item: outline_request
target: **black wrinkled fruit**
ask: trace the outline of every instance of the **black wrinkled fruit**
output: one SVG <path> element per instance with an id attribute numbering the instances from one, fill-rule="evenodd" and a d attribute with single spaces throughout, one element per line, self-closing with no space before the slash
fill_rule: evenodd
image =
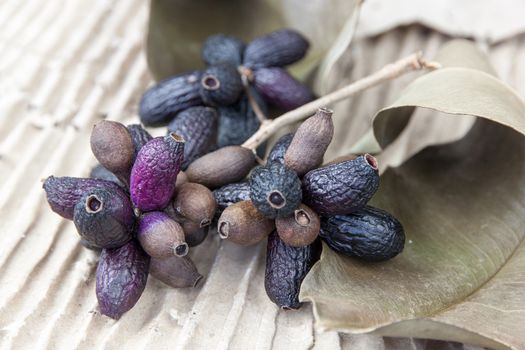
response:
<path id="1" fill-rule="evenodd" d="M 225 63 L 220 64 L 208 67 L 203 73 L 200 84 L 201 85 L 200 90 L 201 97 L 205 104 L 211 106 L 226 106 L 235 103 L 239 98 L 243 90 L 243 86 L 240 75 L 235 66 Z"/>
<path id="2" fill-rule="evenodd" d="M 234 183 L 228 184 L 213 191 L 213 194 L 216 200 L 217 204 L 217 209 L 215 217 L 218 219 L 224 210 L 224 209 L 233 204 L 242 201 L 250 199 L 250 184 L 247 182 L 241 182 L 239 183 Z"/>
<path id="3" fill-rule="evenodd" d="M 140 297 L 146 285 L 150 262 L 150 258 L 135 241 L 131 241 L 120 248 L 112 249 L 104 249 L 101 254 L 96 273 L 96 293 L 101 313 L 115 319 L 119 319 L 123 314 L 131 309 L 136 303 Z"/>
<path id="4" fill-rule="evenodd" d="M 383 210 L 369 206 L 367 206 L 355 212 L 347 215 L 338 215 L 330 217 L 323 217 L 321 223 L 321 237 L 332 249 L 340 253 L 350 256 L 360 258 L 367 261 L 382 261 L 390 259 L 399 254 L 404 249 L 405 235 L 404 230 L 401 224 L 394 216 Z"/>
<path id="5" fill-rule="evenodd" d="M 98 188 L 102 188 L 110 190 L 121 190 L 120 186 L 110 181 L 96 179 L 69 177 L 58 177 L 50 176 L 43 182 L 43 188 L 46 193 L 48 203 L 53 211 L 63 217 L 72 220 L 73 218 L 75 205 L 78 203 L 84 192 Z"/>
<path id="6" fill-rule="evenodd" d="M 265 286 L 266 292 L 271 301 L 283 309 L 298 309 L 301 305 L 298 298 L 301 284 L 303 280 L 313 265 L 320 258 L 321 247 L 318 239 L 312 244 L 302 247 L 292 247 L 283 242 L 274 230 L 268 238 L 265 277 Z"/>
<path id="7" fill-rule="evenodd" d="M 95 179 L 103 180 L 113 182 L 118 185 L 124 188 L 125 186 L 116 176 L 116 175 L 111 172 L 100 164 L 98 164 L 92 168 L 90 174 L 90 178 Z"/>
<path id="8" fill-rule="evenodd" d="M 277 162 L 284 165 L 284 157 L 287 150 L 294 136 L 294 133 L 287 133 L 279 138 L 279 139 L 275 144 L 269 154 L 267 159 L 267 163 Z"/>
<path id="9" fill-rule="evenodd" d="M 345 161 L 315 169 L 307 173 L 303 179 L 303 194 L 304 198 L 303 202 L 313 209 L 318 213 L 322 215 L 342 215 L 350 213 L 365 206 L 378 189 L 379 185 L 379 177 L 377 163 L 376 159 L 370 155 L 365 154 L 353 160 Z"/>
<path id="10" fill-rule="evenodd" d="M 123 190 L 94 189 L 85 192 L 75 207 L 73 220 L 79 234 L 83 239 L 93 246 L 100 248 L 116 248 L 122 246 L 132 238 L 132 233 L 135 222 L 135 218 L 129 197 Z"/>
<path id="11" fill-rule="evenodd" d="M 302 197 L 301 186 L 301 182 L 296 173 L 279 163 L 272 163 L 266 166 L 260 166 L 254 169 L 250 177 L 250 197 L 257 209 L 264 215 L 269 218 L 285 217 L 292 214 L 301 202 Z"/>
<path id="12" fill-rule="evenodd" d="M 239 66 L 242 62 L 242 58 L 245 45 L 241 40 L 233 36 L 222 34 L 216 34 L 207 38 L 203 45 L 202 56 L 203 61 L 208 65 L 214 65 L 222 63 L 228 63 L 235 66 Z"/>
<path id="13" fill-rule="evenodd" d="M 181 112 L 172 120 L 168 126 L 168 132 L 174 132 L 185 139 L 184 153 L 184 159 L 182 165 L 182 169 L 186 169 L 189 164 L 194 160 L 208 152 L 215 142 L 215 133 L 217 122 L 217 113 L 214 108 L 198 106 L 189 108 Z"/>
<path id="14" fill-rule="evenodd" d="M 276 67 L 261 68 L 254 71 L 254 86 L 264 99 L 265 101 L 274 106 L 287 111 L 297 108 L 313 100 L 314 98 L 313 94 L 308 87 L 294 78 L 284 69 Z"/>
<path id="15" fill-rule="evenodd" d="M 247 46 L 244 53 L 244 65 L 250 68 L 273 67 L 278 67 L 291 64 L 303 58 L 309 47 L 309 43 L 306 38 L 296 31 L 289 29 L 283 29 L 266 34 L 259 37 L 250 42 Z"/>
<path id="16" fill-rule="evenodd" d="M 192 71 L 175 76 L 161 81 L 147 90 L 142 97 L 139 107 L 139 113 L 142 123 L 147 126 L 160 126 L 165 125 L 174 118 L 178 112 L 190 107 L 203 104 L 200 94 L 200 82 L 202 74 L 200 71 Z"/>
<path id="17" fill-rule="evenodd" d="M 126 126 L 130 134 L 135 148 L 134 155 L 134 161 L 138 153 L 143 146 L 149 141 L 153 138 L 152 135 L 139 124 L 131 124 Z"/>

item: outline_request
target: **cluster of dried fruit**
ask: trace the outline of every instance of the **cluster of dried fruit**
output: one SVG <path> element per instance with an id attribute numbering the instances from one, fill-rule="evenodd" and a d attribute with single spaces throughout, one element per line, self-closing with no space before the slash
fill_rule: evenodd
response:
<path id="1" fill-rule="evenodd" d="M 331 248 L 343 254 L 369 261 L 382 261 L 392 258 L 402 251 L 405 238 L 403 229 L 399 221 L 385 211 L 366 205 L 378 188 L 379 178 L 376 159 L 368 154 L 343 160 L 320 167 L 324 154 L 333 136 L 332 111 L 321 108 L 316 114 L 302 123 L 295 134 L 287 134 L 278 141 L 269 154 L 266 165 L 255 168 L 249 176 L 249 181 L 230 184 L 213 191 L 218 205 L 218 212 L 222 212 L 218 221 L 218 230 L 220 237 L 242 245 L 252 245 L 268 237 L 265 284 L 267 294 L 274 303 L 285 309 L 294 309 L 300 307 L 298 296 L 301 283 L 312 265 L 319 258 L 320 246 L 318 235 Z"/>
<path id="2" fill-rule="evenodd" d="M 50 177 L 43 182 L 48 202 L 54 212 L 73 221 L 85 247 L 102 251 L 96 274 L 96 293 L 102 313 L 116 319 L 135 305 L 143 291 L 149 274 L 173 287 L 194 287 L 202 277 L 191 260 L 186 256 L 190 246 L 196 246 L 204 240 L 216 211 L 216 202 L 211 191 L 203 185 L 189 182 L 180 171 L 184 155 L 184 140 L 173 132 L 167 136 L 154 138 L 139 125 L 125 126 L 119 122 L 101 121 L 94 126 L 91 136 L 91 148 L 100 165 L 92 170 L 92 178 Z"/>

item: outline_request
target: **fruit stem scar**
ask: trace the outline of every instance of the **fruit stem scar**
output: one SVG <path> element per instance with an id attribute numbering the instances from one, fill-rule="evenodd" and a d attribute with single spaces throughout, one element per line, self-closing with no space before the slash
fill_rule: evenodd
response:
<path id="1" fill-rule="evenodd" d="M 267 123 L 261 124 L 257 132 L 252 135 L 242 146 L 251 149 L 255 149 L 272 135 L 283 127 L 290 124 L 300 121 L 315 113 L 318 109 L 350 97 L 360 92 L 413 71 L 422 70 L 431 70 L 438 69 L 442 66 L 437 62 L 430 62 L 424 59 L 421 52 L 416 52 L 387 65 L 374 73 L 310 102 L 303 105 L 291 111 L 287 112 Z"/>
<path id="2" fill-rule="evenodd" d="M 376 158 L 369 154 L 365 154 L 364 156 L 366 161 L 374 170 L 378 170 L 378 163 Z"/>
<path id="3" fill-rule="evenodd" d="M 210 220 L 206 218 L 207 219 L 203 219 L 200 223 L 200 226 L 201 228 L 207 226 L 211 224 L 211 220 Z"/>
<path id="4" fill-rule="evenodd" d="M 218 230 L 219 236 L 223 239 L 224 239 L 228 238 L 229 232 L 229 223 L 227 222 L 221 222 L 220 221 Z"/>
<path id="5" fill-rule="evenodd" d="M 103 208 L 103 202 L 95 195 L 91 195 L 86 198 L 86 200 L 85 207 L 87 212 L 90 213 L 95 213 L 100 212 Z"/>
<path id="6" fill-rule="evenodd" d="M 308 214 L 302 209 L 297 209 L 299 210 L 295 210 L 294 215 L 295 213 L 295 221 L 301 226 L 307 226 L 310 224 L 311 220 Z"/>
<path id="7" fill-rule="evenodd" d="M 201 83 L 202 85 L 205 89 L 210 90 L 216 90 L 220 88 L 220 81 L 213 75 L 206 75 L 202 78 Z"/>
<path id="8" fill-rule="evenodd" d="M 171 134 L 170 132 L 170 137 L 177 142 L 185 142 L 184 138 L 181 136 L 173 132 Z"/>
<path id="9" fill-rule="evenodd" d="M 267 200 L 272 207 L 276 209 L 280 209 L 286 205 L 286 200 L 280 191 L 274 190 L 268 194 Z"/>
<path id="10" fill-rule="evenodd" d="M 187 255 L 189 249 L 187 243 L 184 242 L 180 244 L 175 246 L 174 251 L 176 256 L 181 257 Z"/>

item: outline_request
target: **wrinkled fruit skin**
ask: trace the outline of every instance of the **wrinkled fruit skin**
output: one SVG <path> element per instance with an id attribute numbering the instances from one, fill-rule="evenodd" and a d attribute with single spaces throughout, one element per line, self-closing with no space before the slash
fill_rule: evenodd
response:
<path id="1" fill-rule="evenodd" d="M 275 67 L 269 68 L 261 68 L 254 71 L 254 85 L 265 101 L 274 106 L 287 111 L 297 108 L 313 100 L 314 96 L 308 87 L 295 79 L 284 69 Z"/>
<path id="2" fill-rule="evenodd" d="M 289 29 L 283 29 L 266 34 L 255 39 L 247 45 L 244 54 L 244 65 L 250 68 L 273 67 L 285 66 L 293 63 L 303 58 L 309 48 L 309 44 L 305 37 L 296 31 Z"/>
<path id="3" fill-rule="evenodd" d="M 209 106 L 226 106 L 235 103 L 239 98 L 243 90 L 241 78 L 235 66 L 225 63 L 220 64 L 208 67 L 203 74 L 201 80 L 201 86 L 200 91 L 201 97 L 205 104 Z"/>
<path id="4" fill-rule="evenodd" d="M 303 187 L 304 203 L 320 214 L 329 215 L 342 215 L 350 213 L 365 206 L 378 189 L 379 185 L 379 176 L 377 168 L 370 165 L 365 155 L 349 161 L 345 161 L 316 169 L 309 172 L 303 177 Z"/>
<path id="5" fill-rule="evenodd" d="M 276 232 L 272 232 L 268 238 L 265 277 L 265 286 L 266 292 L 271 301 L 283 309 L 298 309 L 301 305 L 298 298 L 301 284 L 303 280 L 315 262 L 319 259 L 321 249 L 319 239 L 307 246 L 298 248 L 289 246 L 282 241 Z"/>
<path id="6" fill-rule="evenodd" d="M 100 164 L 98 164 L 92 168 L 90 174 L 90 178 L 95 179 L 103 180 L 112 182 L 124 188 L 125 187 L 123 183 L 116 177 L 116 175 L 111 172 Z"/>
<path id="7" fill-rule="evenodd" d="M 175 189 L 176 178 L 182 164 L 184 149 L 184 142 L 177 137 L 177 141 L 171 134 L 167 136 L 154 138 L 142 147 L 133 166 L 131 174 L 130 189 L 131 196 L 134 206 L 144 212 L 154 210 L 162 210 L 168 205 Z"/>
<path id="8" fill-rule="evenodd" d="M 141 148 L 148 142 L 153 138 L 148 131 L 143 128 L 140 124 L 131 124 L 126 126 L 131 136 L 131 138 L 135 148 L 134 159 L 135 160 Z"/>
<path id="9" fill-rule="evenodd" d="M 216 218 L 218 219 L 224 210 L 224 209 L 233 204 L 238 202 L 250 199 L 250 184 L 247 182 L 242 182 L 238 183 L 234 183 L 226 185 L 213 191 L 214 196 L 216 200 L 217 204 Z"/>
<path id="10" fill-rule="evenodd" d="M 86 192 L 75 206 L 73 220 L 79 234 L 83 240 L 87 241 L 91 245 L 100 248 L 116 248 L 122 246 L 132 238 L 132 233 L 135 222 L 135 218 L 132 207 L 127 194 L 121 190 L 94 189 Z"/>
<path id="11" fill-rule="evenodd" d="M 233 36 L 222 34 L 216 34 L 207 38 L 203 45 L 202 56 L 203 61 L 208 65 L 214 65 L 222 63 L 228 63 L 235 66 L 239 66 L 242 62 L 242 58 L 245 45 L 241 40 Z"/>
<path id="12" fill-rule="evenodd" d="M 301 186 L 301 182 L 296 173 L 279 163 L 272 163 L 264 167 L 260 166 L 254 169 L 250 178 L 250 197 L 257 209 L 264 215 L 269 218 L 285 217 L 292 214 L 294 210 L 298 207 L 301 202 L 302 197 Z M 270 204 L 270 198 L 274 192 L 279 192 L 280 200 L 284 199 L 284 205 L 277 201 L 273 204 L 279 204 L 278 207 Z"/>
<path id="13" fill-rule="evenodd" d="M 269 154 L 267 160 L 268 164 L 275 162 L 282 164 L 284 164 L 284 157 L 287 150 L 292 141 L 294 134 L 292 133 L 287 133 L 279 138 L 279 139 L 275 144 Z"/>
<path id="14" fill-rule="evenodd" d="M 149 270 L 150 258 L 135 241 L 131 241 L 120 248 L 112 249 L 103 249 L 96 272 L 96 293 L 101 312 L 106 315 L 114 319 L 119 319 L 123 314 L 131 309 L 136 303 L 140 297 L 146 285 Z"/>
<path id="15" fill-rule="evenodd" d="M 174 132 L 184 138 L 186 142 L 184 148 L 184 159 L 182 165 L 182 169 L 186 169 L 191 162 L 201 156 L 207 153 L 214 144 L 215 140 L 215 133 L 218 115 L 215 109 L 208 107 L 197 106 L 199 107 L 192 107 L 181 112 L 171 121 L 168 127 L 168 132 Z"/>
<path id="16" fill-rule="evenodd" d="M 348 215 L 338 215 L 330 217 L 323 217 L 321 223 L 321 237 L 332 249 L 340 253 L 350 256 L 360 258 L 367 261 L 382 261 L 390 259 L 401 253 L 404 247 L 405 237 L 404 229 L 399 221 L 389 213 L 383 210 L 369 206 L 366 206 L 360 210 Z"/>
<path id="17" fill-rule="evenodd" d="M 190 107 L 203 104 L 200 95 L 200 81 L 202 73 L 198 71 L 192 71 L 169 78 L 158 83 L 147 90 L 142 97 L 139 106 L 139 114 L 142 123 L 147 126 L 162 126 L 167 124 L 178 112 Z"/>
<path id="18" fill-rule="evenodd" d="M 99 188 L 111 190 L 122 190 L 119 186 L 113 182 L 104 180 L 84 178 L 68 177 L 58 177 L 50 176 L 44 181 L 43 186 L 47 196 L 47 200 L 51 208 L 54 212 L 67 219 L 73 219 L 75 205 L 76 205 L 84 193 L 84 192 Z"/>
<path id="19" fill-rule="evenodd" d="M 203 276 L 198 271 L 195 265 L 190 258 L 186 256 L 182 257 L 174 257 L 176 256 L 165 259 L 157 259 L 153 258 L 151 259 L 150 274 L 157 279 L 166 284 L 174 288 L 196 287 L 196 286 Z"/>

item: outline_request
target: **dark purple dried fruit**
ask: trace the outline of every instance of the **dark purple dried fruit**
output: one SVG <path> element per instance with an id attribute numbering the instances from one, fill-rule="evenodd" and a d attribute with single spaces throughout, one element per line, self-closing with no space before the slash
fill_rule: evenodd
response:
<path id="1" fill-rule="evenodd" d="M 91 149 L 99 163 L 116 175 L 123 183 L 128 184 L 131 168 L 133 164 L 135 147 L 128 129 L 121 123 L 112 121 L 102 120 L 94 125 L 91 134 L 90 141 Z"/>
<path id="2" fill-rule="evenodd" d="M 319 168 L 311 171 L 306 174 L 303 179 L 303 188 L 304 202 L 318 213 L 322 215 L 342 215 L 347 214 L 364 207 L 375 193 L 379 186 L 379 177 L 377 163 L 376 159 L 372 155 L 365 154 L 353 160 L 346 161 Z"/>
<path id="3" fill-rule="evenodd" d="M 258 166 L 252 173 L 250 177 L 250 197 L 257 209 L 264 215 L 269 218 L 285 217 L 291 215 L 301 202 L 302 197 L 301 186 L 301 181 L 295 172 L 280 163 L 272 163 L 265 166 Z"/>
<path id="4" fill-rule="evenodd" d="M 190 107 L 203 104 L 200 94 L 200 83 L 202 72 L 198 71 L 192 71 L 169 78 L 159 82 L 150 88 L 143 94 L 139 107 L 139 113 L 142 123 L 147 126 L 159 126 L 166 125 L 178 112 Z"/>
<path id="5" fill-rule="evenodd" d="M 94 245 L 83 239 L 80 239 L 79 244 L 88 249 L 96 252 L 99 253 L 102 251 L 102 248 L 100 248 Z"/>
<path id="6" fill-rule="evenodd" d="M 274 230 L 268 238 L 265 278 L 265 288 L 270 300 L 283 309 L 298 309 L 301 305 L 298 298 L 301 284 L 303 280 L 313 265 L 320 257 L 321 248 L 319 240 L 305 247 L 292 247 L 283 242 Z"/>
<path id="7" fill-rule="evenodd" d="M 135 222 L 135 218 L 129 197 L 123 190 L 111 190 L 99 188 L 86 191 L 78 202 L 75 207 L 73 220 L 80 236 L 86 241 L 95 247 L 104 248 L 116 248 L 122 246 L 132 238 L 132 233 Z"/>
<path id="8" fill-rule="evenodd" d="M 212 106 L 225 106 L 235 103 L 239 98 L 243 90 L 243 86 L 240 75 L 238 72 L 236 67 L 230 64 L 224 63 L 208 67 L 201 77 L 201 86 L 200 91 L 201 97 L 205 104 Z"/>
<path id="9" fill-rule="evenodd" d="M 186 242 L 190 248 L 198 245 L 202 243 L 207 237 L 210 226 L 201 227 L 201 223 L 189 221 L 188 220 L 184 220 L 180 222 L 183 229 L 185 237 Z"/>
<path id="10" fill-rule="evenodd" d="M 203 61 L 208 65 L 214 65 L 222 63 L 228 63 L 235 66 L 239 66 L 242 61 L 242 57 L 245 45 L 241 40 L 233 36 L 222 34 L 217 34 L 208 37 L 203 45 L 202 54 Z"/>
<path id="11" fill-rule="evenodd" d="M 213 193 L 206 187 L 200 184 L 188 182 L 177 188 L 173 202 L 173 208 L 176 215 L 190 221 L 196 222 L 202 227 L 210 225 L 215 213 L 217 206 Z"/>
<path id="12" fill-rule="evenodd" d="M 240 181 L 246 177 L 255 164 L 255 156 L 251 150 L 240 146 L 227 146 L 205 155 L 192 162 L 185 172 L 191 182 L 199 183 L 211 189 L 219 187 L 229 183 Z"/>
<path id="13" fill-rule="evenodd" d="M 188 246 L 185 241 L 185 236 L 182 227 L 175 221 L 163 212 L 150 212 L 142 215 L 138 220 L 137 237 L 143 249 L 151 256 L 157 258 L 167 258 L 173 256 L 185 256 L 188 252 Z"/>
<path id="14" fill-rule="evenodd" d="M 317 167 L 322 163 L 325 152 L 329 145 L 333 137 L 334 129 L 332 118 L 333 111 L 325 108 L 320 108 L 314 115 L 307 119 L 301 124 L 296 132 L 290 145 L 285 155 L 285 160 L 284 164 L 294 171 L 300 176 Z"/>
<path id="15" fill-rule="evenodd" d="M 99 188 L 111 190 L 122 190 L 118 185 L 110 181 L 96 179 L 69 177 L 58 177 L 50 176 L 44 181 L 43 186 L 47 196 L 47 200 L 52 210 L 56 213 L 67 219 L 73 219 L 75 205 L 79 202 L 84 192 Z"/>
<path id="16" fill-rule="evenodd" d="M 222 213 L 224 209 L 233 204 L 242 201 L 250 199 L 250 184 L 247 182 L 242 182 L 238 183 L 234 183 L 228 184 L 224 186 L 213 191 L 213 194 L 215 198 L 217 203 L 217 207 L 216 218 L 218 218 Z"/>
<path id="17" fill-rule="evenodd" d="M 181 136 L 186 142 L 184 148 L 184 160 L 182 165 L 182 169 L 186 169 L 189 164 L 194 160 L 208 152 L 215 141 L 217 118 L 217 113 L 214 108 L 198 106 L 189 108 L 179 113 L 171 122 L 168 127 L 168 132 L 173 132 Z"/>
<path id="18" fill-rule="evenodd" d="M 111 172 L 100 164 L 98 164 L 92 168 L 90 174 L 90 178 L 95 179 L 103 180 L 113 182 L 118 185 L 122 187 L 126 187 L 116 176 L 116 175 Z"/>
<path id="19" fill-rule="evenodd" d="M 130 134 L 135 148 L 134 155 L 134 161 L 138 153 L 143 146 L 153 138 L 149 132 L 143 128 L 140 124 L 131 124 L 126 126 Z"/>
<path id="20" fill-rule="evenodd" d="M 120 248 L 112 249 L 104 249 L 101 254 L 96 273 L 96 293 L 101 313 L 115 319 L 119 319 L 123 314 L 131 309 L 139 299 L 146 285 L 150 262 L 150 258 L 135 241 L 131 241 Z"/>
<path id="21" fill-rule="evenodd" d="M 320 217 L 312 209 L 303 204 L 301 204 L 294 212 L 291 216 L 284 218 L 279 218 L 275 220 L 276 227 L 279 237 L 287 244 L 294 247 L 303 247 L 312 243 L 318 237 L 320 229 Z"/>
<path id="22" fill-rule="evenodd" d="M 268 103 L 283 110 L 288 111 L 299 107 L 313 100 L 314 98 L 313 94 L 308 87 L 294 78 L 284 69 L 275 67 L 269 68 L 261 68 L 254 71 L 254 86 L 264 99 Z"/>
<path id="23" fill-rule="evenodd" d="M 247 45 L 244 54 L 244 65 L 250 68 L 273 67 L 278 67 L 291 64 L 303 58 L 309 47 L 309 43 L 306 38 L 296 31 L 289 29 L 283 29 L 266 34 L 256 38 Z"/>
<path id="24" fill-rule="evenodd" d="M 195 265 L 189 257 L 185 256 L 186 257 L 172 257 L 164 259 L 159 259 L 151 258 L 150 274 L 162 282 L 174 288 L 196 287 L 203 276 L 198 271 Z"/>
<path id="25" fill-rule="evenodd" d="M 394 216 L 383 210 L 369 206 L 365 207 L 353 213 L 346 215 L 338 215 L 330 217 L 322 218 L 320 235 L 325 242 L 334 250 L 340 253 L 350 256 L 360 258 L 367 261 L 382 261 L 390 259 L 401 253 L 404 247 L 405 237 L 404 229 L 401 224 Z"/>
<path id="26" fill-rule="evenodd" d="M 131 174 L 130 189 L 131 196 L 134 206 L 142 211 L 161 210 L 165 208 L 169 203 L 175 190 L 176 178 L 182 164 L 184 149 L 184 140 L 176 134 L 172 133 L 167 136 L 154 138 L 142 147 L 133 166 Z"/>
<path id="27" fill-rule="evenodd" d="M 235 243 L 246 246 L 255 244 L 261 241 L 265 238 L 275 229 L 275 225 L 274 221 L 265 217 L 258 211 L 250 200 L 235 203 L 231 205 L 224 210 L 219 219 L 217 227 L 219 235 L 222 239 L 226 239 Z"/>
<path id="28" fill-rule="evenodd" d="M 287 150 L 294 136 L 294 133 L 287 133 L 279 138 L 279 139 L 275 144 L 269 154 L 267 159 L 267 163 L 277 162 L 284 165 L 284 157 Z"/>

